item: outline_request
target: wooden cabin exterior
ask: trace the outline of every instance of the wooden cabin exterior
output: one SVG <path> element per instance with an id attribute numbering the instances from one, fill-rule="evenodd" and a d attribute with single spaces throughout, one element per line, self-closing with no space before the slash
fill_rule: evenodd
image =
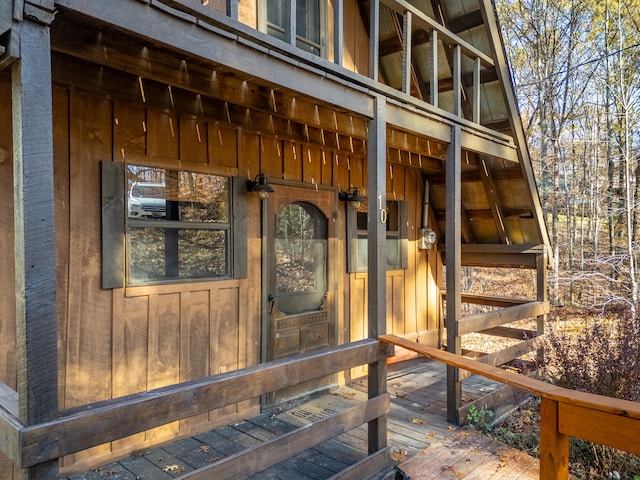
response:
<path id="1" fill-rule="evenodd" d="M 545 315 L 544 277 L 548 239 L 491 0 L 380 1 L 326 0 L 275 2 L 264 0 L 14 0 L 0 4 L 0 205 L 4 227 L 1 234 L 0 375 L 8 402 L 15 402 L 21 423 L 28 426 L 93 404 L 356 342 L 385 332 L 440 348 L 447 318 L 447 348 L 460 354 L 460 336 L 477 331 L 514 337 L 523 333 L 504 330 L 504 322 Z M 293 396 L 366 375 L 366 365 L 294 387 L 235 403 L 63 457 L 60 471 L 77 471 L 250 415 Z M 463 298 L 459 283 L 461 265 L 537 268 L 540 294 L 530 302 Z M 459 310 L 463 300 L 507 308 L 464 321 Z M 450 370 L 451 421 L 459 421 L 459 370 Z M 536 347 L 532 341 L 487 362 L 500 365 Z M 11 454 L 0 463 L 3 478 L 18 478 Z M 257 193 L 267 182 L 272 190 L 264 200 Z"/>

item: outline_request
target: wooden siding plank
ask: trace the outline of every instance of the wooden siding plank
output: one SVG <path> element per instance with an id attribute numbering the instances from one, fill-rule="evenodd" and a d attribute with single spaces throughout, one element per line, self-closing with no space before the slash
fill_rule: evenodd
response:
<path id="1" fill-rule="evenodd" d="M 240 302 L 238 288 L 226 288 L 212 291 L 211 307 L 212 311 L 210 342 L 211 346 L 210 359 L 211 364 L 210 371 L 211 375 L 221 374 L 239 369 L 239 358 L 241 339 L 239 310 Z M 212 419 L 222 418 L 237 412 L 237 407 L 234 403 L 210 414 Z"/>
<path id="2" fill-rule="evenodd" d="M 149 320 L 149 297 L 122 298 L 123 289 L 116 289 L 114 293 L 114 319 L 113 348 L 113 397 L 119 397 L 135 393 L 146 391 L 148 387 L 148 342 Z M 113 450 L 124 449 L 145 440 L 145 433 L 141 432 L 129 437 L 113 441 Z M 87 455 L 83 451 L 80 456 Z"/>
<path id="3" fill-rule="evenodd" d="M 100 191 L 99 187 L 100 161 L 112 157 L 112 133 L 113 110 L 112 103 L 106 99 L 96 99 L 73 91 L 71 96 L 70 141 L 70 219 L 69 230 L 70 246 L 68 308 L 69 317 L 66 334 L 67 362 L 64 402 L 65 409 L 112 397 L 111 369 L 112 365 L 112 290 L 102 290 L 100 269 L 101 239 Z"/>
<path id="4" fill-rule="evenodd" d="M 110 400 L 89 406 L 70 413 L 48 424 L 31 427 L 23 430 L 22 464 L 27 466 L 129 435 L 172 422 L 189 416 L 196 415 L 249 398 L 343 370 L 365 363 L 371 363 L 389 356 L 390 352 L 387 346 L 381 346 L 378 341 L 364 340 L 360 342 L 308 354 L 293 358 L 258 365 L 242 370 L 133 395 L 115 400 Z"/>
<path id="5" fill-rule="evenodd" d="M 226 458 L 210 465 L 186 474 L 179 478 L 183 480 L 194 480 L 214 478 L 237 478 L 249 476 L 253 474 L 303 451 L 341 434 L 386 413 L 389 409 L 389 395 L 384 394 L 312 424 L 285 434 L 275 439 Z"/>
<path id="6" fill-rule="evenodd" d="M 147 389 L 154 389 L 179 383 L 180 379 L 180 332 L 181 310 L 181 297 L 179 293 L 150 295 L 148 299 L 149 312 L 147 370 Z M 146 432 L 146 440 L 150 442 L 156 442 L 174 437 L 179 431 L 179 422 L 174 422 Z"/>

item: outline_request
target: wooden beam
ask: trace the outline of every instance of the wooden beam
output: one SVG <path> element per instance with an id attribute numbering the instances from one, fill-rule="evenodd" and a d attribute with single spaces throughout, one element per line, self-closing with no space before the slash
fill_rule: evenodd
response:
<path id="1" fill-rule="evenodd" d="M 459 316 L 458 327 L 459 335 L 463 335 L 477 332 L 509 323 L 520 320 L 532 318 L 550 312 L 550 306 L 548 302 L 536 302 L 499 309 L 487 312 L 470 315 L 460 318 Z"/>
<path id="2" fill-rule="evenodd" d="M 372 454 L 340 472 L 332 476 L 327 480 L 360 480 L 366 478 L 373 478 L 378 474 L 383 471 L 389 466 L 390 448 L 388 447 L 378 451 L 374 454 Z"/>
<path id="3" fill-rule="evenodd" d="M 245 400 L 258 397 L 263 394 L 361 365 L 373 363 L 392 354 L 388 349 L 382 348 L 376 340 L 364 340 L 355 343 L 295 357 L 262 364 L 220 375 L 92 404 L 64 413 L 61 417 L 46 423 L 24 428 L 21 433 L 23 441 L 21 465 L 28 466 L 63 456 L 159 426 Z"/>
<path id="4" fill-rule="evenodd" d="M 558 430 L 560 434 L 577 437 L 596 443 L 603 444 L 640 456 L 640 420 L 621 417 L 616 417 L 584 407 L 571 406 L 562 402 L 558 402 Z M 615 435 L 610 434 L 613 430 Z"/>
<path id="5" fill-rule="evenodd" d="M 509 307 L 515 305 L 520 305 L 533 301 L 529 299 L 513 298 L 477 294 L 461 293 L 461 302 L 466 303 L 499 307 Z M 440 291 L 443 298 L 446 299 L 446 291 Z"/>
<path id="6" fill-rule="evenodd" d="M 56 5 L 61 11 L 59 18 L 65 10 L 71 10 L 96 21 L 105 23 L 104 28 L 135 32 L 137 39 L 146 39 L 147 45 L 156 45 L 174 52 L 189 52 L 187 56 L 201 62 L 222 65 L 229 71 L 242 72 L 246 78 L 262 79 L 268 85 L 290 91 L 298 92 L 301 96 L 318 99 L 334 106 L 341 111 L 349 111 L 356 115 L 372 116 L 373 102 L 371 95 L 359 88 L 352 88 L 354 84 L 333 74 L 318 75 L 316 63 L 331 71 L 333 64 L 308 53 L 308 60 L 300 49 L 287 48 L 284 43 L 252 28 L 238 23 L 230 23 L 228 18 L 190 1 L 172 0 L 172 4 L 193 16 L 190 20 L 174 15 L 169 15 L 155 4 L 150 5 L 140 2 L 127 2 L 127 9 L 122 9 L 119 0 L 102 0 L 98 2 L 87 2 L 83 0 L 57 0 Z M 185 20 L 193 22 L 194 28 L 185 28 Z M 142 56 L 137 64 L 145 64 Z M 306 64 L 299 61 L 304 57 Z M 284 46 L 279 52 L 277 46 Z M 351 76 L 347 71 L 344 76 Z"/>
<path id="7" fill-rule="evenodd" d="M 533 330 L 523 329 L 511 327 L 499 326 L 477 332 L 478 333 L 486 335 L 498 336 L 504 338 L 510 338 L 520 340 L 524 340 L 534 338 L 539 336 L 537 331 Z"/>
<path id="8" fill-rule="evenodd" d="M 513 143 L 507 143 L 481 136 L 474 132 L 473 133 L 465 129 L 462 134 L 461 144 L 463 149 L 468 151 L 493 157 L 515 163 L 519 163 L 518 151 Z"/>
<path id="9" fill-rule="evenodd" d="M 461 216 L 462 211 L 461 172 L 461 129 L 457 125 L 453 127 L 446 163 L 446 183 L 447 187 L 446 204 L 446 228 L 445 232 L 447 249 L 449 253 L 446 271 L 446 286 L 448 300 L 446 306 L 447 351 L 454 354 L 461 354 L 461 341 L 459 327 L 459 320 L 461 316 L 461 246 L 462 224 Z M 461 383 L 459 379 L 459 371 L 455 366 L 447 365 L 447 421 L 459 425 L 458 410 L 461 405 Z"/>
<path id="10" fill-rule="evenodd" d="M 136 78 L 140 77 L 151 80 L 156 83 L 191 92 L 252 110 L 260 114 L 293 121 L 330 132 L 349 131 L 350 135 L 362 139 L 366 139 L 365 120 L 362 116 L 300 96 L 280 86 L 270 85 L 224 67 L 207 65 L 197 59 L 186 60 L 177 55 L 170 55 L 131 37 L 122 39 L 122 34 L 98 33 L 69 20 L 66 25 L 53 29 L 52 46 L 55 51 L 90 63 L 81 63 L 81 67 L 97 71 L 101 65 L 115 70 L 111 72 L 102 72 L 93 79 L 94 88 L 109 84 L 104 75 L 122 75 L 124 71 Z M 56 61 L 62 61 L 69 67 L 74 67 L 69 60 L 58 57 Z M 68 80 L 80 83 L 84 80 L 77 75 Z M 65 33 L 72 27 L 77 34 L 70 36 Z"/>
<path id="11" fill-rule="evenodd" d="M 213 463 L 184 474 L 180 476 L 180 480 L 207 480 L 213 478 L 246 478 L 275 464 L 285 460 L 319 444 L 331 439 L 387 413 L 390 407 L 389 394 L 384 394 L 314 423 L 277 437 Z"/>
<path id="12" fill-rule="evenodd" d="M 480 7 L 484 22 L 489 33 L 489 39 L 493 56 L 496 60 L 495 67 L 505 96 L 511 129 L 514 135 L 514 141 L 518 148 L 517 155 L 522 159 L 521 166 L 534 207 L 534 215 L 540 238 L 540 242 L 546 245 L 550 245 L 548 234 L 544 220 L 544 216 L 537 189 L 532 165 L 527 146 L 526 137 L 519 113 L 516 97 L 511 78 L 504 49 L 501 40 L 500 29 L 496 16 L 493 0 L 480 0 Z"/>
<path id="13" fill-rule="evenodd" d="M 502 202 L 498 194 L 498 192 L 490 172 L 484 159 L 480 158 L 478 166 L 480 172 L 480 176 L 491 211 L 495 227 L 502 244 L 510 244 L 512 243 L 507 231 L 504 216 Z"/>

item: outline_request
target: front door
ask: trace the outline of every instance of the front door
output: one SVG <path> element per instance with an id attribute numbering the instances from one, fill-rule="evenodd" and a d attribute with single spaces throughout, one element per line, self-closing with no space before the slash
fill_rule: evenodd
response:
<path id="1" fill-rule="evenodd" d="M 267 241 L 268 249 L 267 272 L 268 314 L 266 333 L 266 344 L 267 362 L 335 345 L 334 301 L 330 286 L 333 282 L 333 216 L 335 192 L 311 188 L 280 186 L 267 199 L 268 211 Z M 267 397 L 267 404 L 278 403 L 289 398 L 330 385 L 335 379 L 324 379 L 277 392 Z"/>

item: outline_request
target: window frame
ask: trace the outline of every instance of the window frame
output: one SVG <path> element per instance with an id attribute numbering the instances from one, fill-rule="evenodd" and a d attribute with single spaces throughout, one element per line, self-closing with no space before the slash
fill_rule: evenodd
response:
<path id="1" fill-rule="evenodd" d="M 358 214 L 368 216 L 368 206 L 366 201 L 363 201 L 358 209 L 354 209 L 348 201 L 346 205 L 347 211 L 347 265 L 348 273 L 368 273 L 368 265 L 362 265 L 358 260 L 361 254 L 366 252 L 361 251 L 362 238 L 367 239 L 368 229 L 358 229 Z M 387 226 L 385 250 L 389 247 L 388 241 L 395 241 L 398 245 L 397 249 L 398 261 L 398 265 L 386 265 L 386 271 L 404 270 L 408 270 L 408 237 L 407 214 L 407 205 L 405 200 L 387 200 L 387 209 L 391 203 L 397 204 L 397 230 L 389 230 Z"/>
<path id="2" fill-rule="evenodd" d="M 301 36 L 296 33 L 295 47 L 318 56 L 322 58 L 326 58 L 326 46 L 327 20 L 328 16 L 327 9 L 327 0 L 317 0 L 318 4 L 318 23 L 319 21 L 318 30 L 319 44 L 309 38 Z M 281 40 L 286 41 L 289 36 L 288 27 L 290 23 L 284 18 L 284 25 L 279 25 L 269 22 L 268 17 L 268 0 L 260 0 L 258 3 L 258 29 L 265 33 Z M 283 0 L 291 2 L 296 15 L 296 31 L 299 19 L 297 17 L 297 0 Z M 282 35 L 273 35 L 269 30 L 274 30 Z M 287 10 L 285 6 L 285 15 Z"/>
<path id="3" fill-rule="evenodd" d="M 228 222 L 193 222 L 181 220 L 172 220 L 161 222 L 157 220 L 128 218 L 128 182 L 127 178 L 128 164 L 112 161 L 103 161 L 102 166 L 102 283 L 104 289 L 156 285 L 180 284 L 241 278 L 246 278 L 247 273 L 246 207 L 245 203 L 246 180 L 238 177 L 232 177 L 206 172 L 196 172 L 188 169 L 145 165 L 153 168 L 181 172 L 198 173 L 228 178 Z M 226 242 L 225 249 L 225 262 L 227 267 L 225 275 L 159 279 L 154 279 L 143 281 L 130 281 L 128 270 L 129 266 L 128 255 L 130 228 L 144 228 L 146 227 L 179 230 L 183 229 L 192 230 L 225 231 Z"/>

